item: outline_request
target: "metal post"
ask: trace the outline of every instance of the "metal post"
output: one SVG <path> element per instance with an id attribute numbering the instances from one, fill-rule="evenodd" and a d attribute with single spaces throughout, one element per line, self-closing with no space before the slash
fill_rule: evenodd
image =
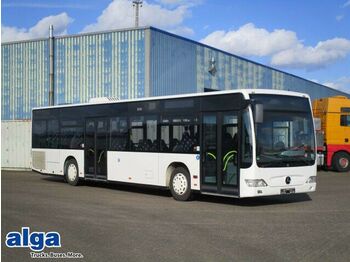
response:
<path id="1" fill-rule="evenodd" d="M 133 0 L 133 5 L 135 8 L 135 27 L 138 27 L 139 25 L 139 7 L 142 7 L 142 0 Z"/>
<path id="2" fill-rule="evenodd" d="M 54 42 L 53 29 L 53 25 L 50 25 L 49 30 L 49 105 L 52 106 L 54 105 Z"/>

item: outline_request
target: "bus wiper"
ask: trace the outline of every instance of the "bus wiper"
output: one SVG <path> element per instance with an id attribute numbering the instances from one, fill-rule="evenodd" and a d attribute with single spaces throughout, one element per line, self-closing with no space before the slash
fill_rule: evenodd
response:
<path id="1" fill-rule="evenodd" d="M 286 166 L 286 162 L 280 161 L 273 161 L 269 162 L 261 162 L 259 163 L 258 161 L 258 166 L 263 167 L 284 167 Z"/>
<path id="2" fill-rule="evenodd" d="M 296 163 L 303 164 L 310 164 L 310 159 L 301 158 L 291 157 L 283 157 L 285 158 L 281 158 L 281 161 L 285 162 L 283 163 L 296 164 Z"/>

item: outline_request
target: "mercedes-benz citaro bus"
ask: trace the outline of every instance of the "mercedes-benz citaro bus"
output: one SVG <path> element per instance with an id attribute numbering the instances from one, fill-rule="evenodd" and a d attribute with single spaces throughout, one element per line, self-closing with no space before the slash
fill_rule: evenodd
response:
<path id="1" fill-rule="evenodd" d="M 316 162 L 315 137 L 310 99 L 308 95 L 294 92 L 262 89 L 250 90 L 224 91 L 119 101 L 107 99 L 96 99 L 87 104 L 67 105 L 32 109 L 32 154 L 33 170 L 42 173 L 63 176 L 69 184 L 76 185 L 83 180 L 108 181 L 157 186 L 169 188 L 175 200 L 189 200 L 193 192 L 233 197 L 252 197 L 312 192 L 316 190 Z"/>

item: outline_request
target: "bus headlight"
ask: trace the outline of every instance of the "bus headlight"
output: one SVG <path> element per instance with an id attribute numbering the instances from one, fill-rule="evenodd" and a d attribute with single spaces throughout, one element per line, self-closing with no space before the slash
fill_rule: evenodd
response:
<path id="1" fill-rule="evenodd" d="M 266 187 L 267 185 L 267 183 L 262 179 L 245 179 L 245 181 L 249 187 Z"/>
<path id="2" fill-rule="evenodd" d="M 307 179 L 306 183 L 316 183 L 316 176 L 311 176 Z"/>

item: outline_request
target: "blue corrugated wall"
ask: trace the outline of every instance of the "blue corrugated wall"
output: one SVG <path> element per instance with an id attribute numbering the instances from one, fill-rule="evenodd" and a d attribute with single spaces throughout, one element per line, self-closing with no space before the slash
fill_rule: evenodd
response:
<path id="1" fill-rule="evenodd" d="M 193 43 L 185 41 L 179 38 L 172 37 L 157 30 L 151 30 L 150 45 L 150 96 L 156 96 L 178 94 L 189 93 L 193 93 L 197 91 L 196 84 L 196 47 Z"/>
<path id="2" fill-rule="evenodd" d="M 2 64 L 1 71 L 1 110 L 2 108 L 1 116 L 3 120 L 18 119 L 31 119 L 31 110 L 33 107 L 46 106 L 48 105 L 49 79 L 49 60 L 48 41 L 46 40 L 37 41 L 22 42 L 11 44 L 2 44 L 2 53 L 1 60 Z"/>
<path id="3" fill-rule="evenodd" d="M 59 38 L 55 41 L 55 104 L 87 102 L 92 97 L 115 97 L 122 99 L 144 97 L 145 92 L 144 88 L 145 84 L 145 35 L 144 30 L 130 30 L 123 31 L 93 34 Z"/>
<path id="4" fill-rule="evenodd" d="M 153 28 L 147 29 L 135 29 L 62 37 L 55 38 L 54 80 L 55 90 L 55 104 L 62 104 L 86 102 L 92 97 L 108 96 L 121 99 L 143 97 L 147 95 L 155 96 L 199 92 L 203 92 L 204 88 L 219 89 L 217 90 L 248 88 L 266 88 L 281 89 L 308 93 L 313 98 L 341 95 L 349 95 L 283 72 L 253 62 L 172 34 Z M 49 76 L 49 59 L 48 40 L 39 40 L 22 42 L 2 44 L 2 73 L 1 78 L 2 98 L 2 120 L 21 119 L 30 119 L 32 107 L 48 106 Z M 215 74 L 210 74 L 208 69 L 214 66 L 216 70 Z"/>
<path id="5" fill-rule="evenodd" d="M 54 92 L 55 104 L 65 104 L 86 102 L 92 97 L 116 97 L 120 99 L 145 97 L 145 30 L 129 30 L 55 38 L 54 45 Z M 32 107 L 48 106 L 49 78 L 49 59 L 48 40 L 34 41 L 2 44 L 2 76 L 1 80 L 2 90 L 2 120 L 23 119 L 30 119 Z"/>
<path id="6" fill-rule="evenodd" d="M 338 91 L 269 67 L 264 66 L 242 58 L 166 32 L 158 29 L 152 28 L 151 33 L 151 57 L 150 61 L 151 65 L 151 95 L 155 95 L 153 96 L 197 92 L 203 92 L 205 88 L 219 90 L 268 88 L 295 91 L 307 93 L 313 98 L 317 98 L 338 95 L 349 95 Z M 216 70 L 215 74 L 209 73 L 209 69 L 214 66 Z"/>

